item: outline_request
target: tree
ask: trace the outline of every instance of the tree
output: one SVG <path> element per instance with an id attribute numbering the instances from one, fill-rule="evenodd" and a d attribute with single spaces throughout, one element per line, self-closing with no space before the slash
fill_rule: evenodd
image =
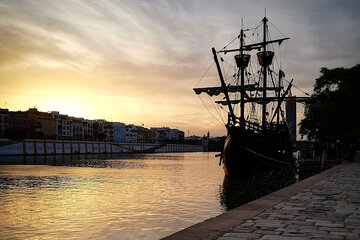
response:
<path id="1" fill-rule="evenodd" d="M 314 88 L 314 92 L 309 101 L 305 105 L 305 117 L 300 123 L 300 133 L 303 137 L 305 135 L 310 139 L 316 139 L 324 146 L 329 139 L 335 139 L 339 140 L 343 143 L 359 143 L 360 135 L 360 64 L 348 69 L 344 68 L 333 68 L 335 69 L 322 68 L 320 72 L 322 75 L 317 79 Z"/>

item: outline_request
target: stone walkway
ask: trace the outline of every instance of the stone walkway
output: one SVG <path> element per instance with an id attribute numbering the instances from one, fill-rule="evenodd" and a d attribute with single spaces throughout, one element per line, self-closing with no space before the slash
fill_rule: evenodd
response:
<path id="1" fill-rule="evenodd" d="M 357 162 L 348 164 L 338 172 L 331 176 L 298 193 L 284 201 L 277 204 L 271 208 L 237 226 L 230 232 L 224 234 L 219 240 L 262 239 L 260 240 L 275 239 L 283 240 L 322 239 L 360 239 L 360 163 Z"/>
<path id="2" fill-rule="evenodd" d="M 186 240 L 205 239 L 230 240 L 255 239 L 267 240 L 271 239 L 278 240 L 329 239 L 360 239 L 360 155 L 358 154 L 354 163 L 346 163 L 332 168 L 320 174 L 316 175 L 273 193 L 234 209 L 216 217 L 197 224 L 163 239 L 182 239 Z"/>

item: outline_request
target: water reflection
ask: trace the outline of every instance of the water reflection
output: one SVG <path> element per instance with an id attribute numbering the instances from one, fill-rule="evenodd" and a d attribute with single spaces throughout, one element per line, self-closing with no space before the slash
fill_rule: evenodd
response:
<path id="1" fill-rule="evenodd" d="M 255 189 L 252 189 L 250 184 L 247 184 L 248 182 L 242 179 L 236 179 L 232 178 L 224 177 L 224 179 L 220 194 L 220 203 L 226 211 L 230 210 L 243 204 L 249 202 L 252 198 L 250 193 L 248 193 L 248 190 L 255 191 Z"/>
<path id="2" fill-rule="evenodd" d="M 170 154 L 101 154 L 84 154 L 80 155 L 56 155 L 48 156 L 42 155 L 38 156 L 34 155 L 14 156 L 0 156 L 0 165 L 38 165 L 61 166 L 84 167 L 107 168 L 139 168 L 148 167 L 144 162 L 139 160 L 169 160 L 167 161 L 176 160 L 184 160 L 184 155 Z"/>
<path id="3" fill-rule="evenodd" d="M 231 209 L 273 190 L 266 187 L 269 178 L 257 178 L 253 181 L 224 178 L 223 172 L 214 153 L 170 153 L 166 154 L 131 154 L 100 156 L 89 155 L 41 157 L 21 157 L 0 159 L 1 163 L 6 165 L 0 165 L 0 238 L 20 239 L 37 237 L 62 239 L 87 238 L 96 239 L 100 238 L 113 239 L 158 239 Z"/>
<path id="4" fill-rule="evenodd" d="M 227 211 L 273 192 L 291 184 L 295 182 L 295 173 L 291 172 L 287 170 L 281 171 L 255 171 L 252 173 L 251 178 L 243 179 L 245 178 L 231 178 L 225 177 L 223 183 L 222 187 L 220 191 L 220 203 L 223 207 L 225 211 Z"/>
<path id="5" fill-rule="evenodd" d="M 32 238 L 36 237 L 61 239 L 86 238 L 96 239 L 100 238 L 113 239 L 158 239 L 196 223 L 217 215 L 223 212 L 223 208 L 219 203 L 219 188 L 222 184 L 223 174 L 214 153 L 178 153 L 172 154 L 129 155 L 105 160 L 90 158 L 71 159 L 70 156 L 43 159 L 39 158 L 14 159 L 16 164 L 10 165 L 0 165 L 0 239 L 6 238 L 17 239 Z"/>

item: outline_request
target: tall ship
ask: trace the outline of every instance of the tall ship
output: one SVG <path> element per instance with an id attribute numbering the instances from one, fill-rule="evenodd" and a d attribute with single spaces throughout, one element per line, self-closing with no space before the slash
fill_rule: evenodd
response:
<path id="1" fill-rule="evenodd" d="M 225 123 L 227 134 L 220 161 L 223 166 L 226 176 L 247 177 L 255 172 L 269 172 L 276 171 L 282 174 L 288 174 L 289 178 L 294 175 L 294 160 L 292 152 L 292 139 L 290 132 L 296 130 L 296 124 L 291 125 L 286 114 L 286 103 L 300 101 L 306 98 L 291 96 L 291 90 L 294 80 L 288 80 L 283 69 L 284 52 L 281 48 L 286 47 L 288 39 L 281 32 L 281 37 L 272 40 L 269 31 L 269 21 L 265 16 L 259 25 L 253 28 L 241 29 L 239 34 L 227 45 L 220 50 L 212 48 L 212 52 L 218 75 L 218 86 L 193 88 L 196 94 L 204 93 L 212 97 L 219 97 L 214 102 L 227 111 L 227 119 Z M 276 27 L 271 25 L 278 31 Z"/>

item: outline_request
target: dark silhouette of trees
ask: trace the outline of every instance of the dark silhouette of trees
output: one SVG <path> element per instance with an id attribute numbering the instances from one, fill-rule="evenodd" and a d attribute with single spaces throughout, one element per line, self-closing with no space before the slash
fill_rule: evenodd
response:
<path id="1" fill-rule="evenodd" d="M 359 143 L 360 135 L 360 64 L 350 68 L 336 68 L 332 69 L 324 68 L 321 69 L 321 76 L 316 81 L 314 88 L 314 92 L 309 100 L 305 105 L 305 117 L 300 123 L 300 134 L 309 138 L 319 140 L 323 148 L 330 139 L 337 140 L 343 144 L 350 144 Z"/>

